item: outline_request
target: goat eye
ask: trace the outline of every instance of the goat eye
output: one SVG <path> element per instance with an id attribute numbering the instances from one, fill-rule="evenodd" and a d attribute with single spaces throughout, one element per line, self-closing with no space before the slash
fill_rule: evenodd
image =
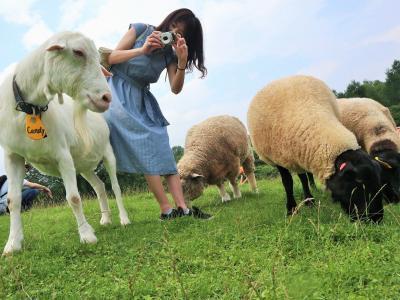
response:
<path id="1" fill-rule="evenodd" d="M 74 55 L 78 56 L 79 57 L 84 57 L 85 56 L 83 51 L 74 49 L 73 51 Z"/>

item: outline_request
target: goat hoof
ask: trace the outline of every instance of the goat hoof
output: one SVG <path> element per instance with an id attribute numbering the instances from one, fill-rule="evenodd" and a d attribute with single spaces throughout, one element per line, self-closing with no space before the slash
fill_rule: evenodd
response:
<path id="1" fill-rule="evenodd" d="M 84 223 L 79 229 L 80 239 L 81 243 L 86 243 L 93 244 L 97 242 L 97 239 L 94 233 L 94 231 L 92 227 L 87 223 Z"/>
<path id="2" fill-rule="evenodd" d="M 107 216 L 102 216 L 101 221 L 100 219 L 100 224 L 104 226 L 106 225 L 110 225 L 112 222 L 110 217 L 109 216 L 105 217 Z"/>
<path id="3" fill-rule="evenodd" d="M 120 217 L 120 222 L 122 226 L 125 226 L 131 224 L 131 223 L 128 217 L 126 216 L 122 217 Z"/>
<path id="4" fill-rule="evenodd" d="M 13 253 L 21 250 L 22 248 L 22 239 L 15 239 L 13 240 L 9 240 L 6 245 L 3 251 L 3 256 L 9 256 L 13 254 Z"/>

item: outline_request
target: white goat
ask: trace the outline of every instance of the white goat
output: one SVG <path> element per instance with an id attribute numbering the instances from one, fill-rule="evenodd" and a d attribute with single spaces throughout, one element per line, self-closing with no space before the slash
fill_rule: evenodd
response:
<path id="1" fill-rule="evenodd" d="M 14 73 L 5 79 L 0 88 L 0 126 L 2 130 L 0 137 L 0 144 L 4 147 L 5 167 L 9 182 L 8 200 L 10 213 L 10 235 L 3 254 L 8 254 L 21 249 L 23 236 L 20 212 L 21 204 L 21 192 L 24 175 L 24 162 L 27 161 L 44 173 L 62 178 L 65 186 L 67 200 L 77 220 L 81 243 L 95 243 L 97 239 L 92 228 L 87 222 L 82 210 L 81 199 L 77 188 L 76 173 L 82 174 L 93 187 L 98 196 L 102 213 L 101 224 L 111 223 L 104 185 L 94 172 L 97 165 L 103 159 L 110 177 L 120 213 L 120 220 L 123 225 L 128 224 L 129 220 L 122 203 L 121 194 L 116 176 L 115 159 L 109 140 L 109 130 L 102 116 L 85 110 L 87 109 L 97 112 L 103 112 L 108 109 L 111 99 L 110 91 L 101 69 L 97 50 L 93 42 L 79 33 L 63 32 L 55 35 L 18 64 Z M 27 113 L 16 110 L 16 105 L 19 97 L 19 93 L 23 102 L 41 107 L 48 105 L 48 110 L 41 113 L 42 121 L 46 129 L 47 137 L 39 140 L 32 140 L 26 135 L 25 120 Z M 60 105 L 63 101 L 63 93 L 69 95 L 74 101 L 67 97 L 64 105 Z M 58 94 L 59 103 L 48 103 Z"/>

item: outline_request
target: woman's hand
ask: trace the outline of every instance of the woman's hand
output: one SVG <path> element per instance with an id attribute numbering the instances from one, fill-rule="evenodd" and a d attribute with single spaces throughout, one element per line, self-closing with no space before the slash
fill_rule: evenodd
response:
<path id="1" fill-rule="evenodd" d="M 49 197 L 52 199 L 53 197 L 51 190 L 48 188 L 43 186 L 43 187 L 42 191 Z"/>
<path id="2" fill-rule="evenodd" d="M 188 47 L 187 47 L 185 39 L 178 34 L 177 35 L 177 40 L 175 44 L 173 44 L 178 60 L 178 68 L 186 68 L 187 61 L 188 55 Z"/>
<path id="3" fill-rule="evenodd" d="M 156 49 L 163 48 L 163 44 L 161 43 L 160 36 L 160 32 L 158 31 L 153 31 L 146 39 L 146 40 L 142 47 L 143 54 L 148 54 L 155 50 Z"/>

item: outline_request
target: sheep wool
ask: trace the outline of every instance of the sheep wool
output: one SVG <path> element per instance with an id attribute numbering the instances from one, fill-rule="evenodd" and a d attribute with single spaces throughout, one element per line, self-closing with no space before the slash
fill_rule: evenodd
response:
<path id="1" fill-rule="evenodd" d="M 373 99 L 365 98 L 349 98 L 347 99 L 337 99 L 338 103 L 340 115 L 340 119 L 344 126 L 354 133 L 360 146 L 369 153 L 375 150 L 380 150 L 383 146 L 386 150 L 388 147 L 392 150 L 399 152 L 400 150 L 400 137 L 397 132 L 395 122 L 388 108 Z"/>
<path id="2" fill-rule="evenodd" d="M 252 142 L 256 151 L 263 160 L 273 165 L 279 165 L 297 173 L 310 172 L 317 176 L 324 183 L 335 171 L 335 160 L 340 154 L 348 150 L 355 150 L 360 148 L 354 135 L 340 123 L 336 98 L 327 85 L 318 79 L 308 76 L 297 75 L 274 81 L 257 93 L 250 104 L 248 112 L 248 126 Z"/>
<path id="3" fill-rule="evenodd" d="M 202 122 L 192 127 L 187 134 L 185 144 L 185 153 L 178 165 L 179 171 L 181 175 L 187 175 L 186 173 L 196 172 L 203 175 L 209 184 L 217 184 L 224 179 L 227 174 L 234 173 L 236 177 L 239 172 L 239 168 L 241 164 L 246 172 L 254 172 L 254 159 L 249 141 L 246 128 L 238 118 L 226 115 L 222 115 L 209 118 Z M 244 163 L 250 160 L 250 163 Z"/>

